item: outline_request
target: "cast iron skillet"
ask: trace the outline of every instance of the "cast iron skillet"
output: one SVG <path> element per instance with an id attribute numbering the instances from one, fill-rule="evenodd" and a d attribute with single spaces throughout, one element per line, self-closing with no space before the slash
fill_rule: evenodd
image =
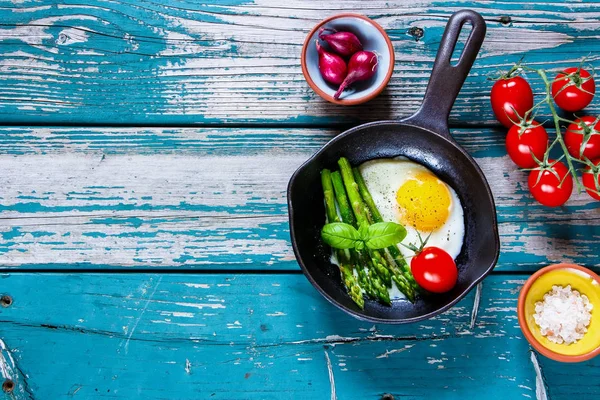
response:
<path id="1" fill-rule="evenodd" d="M 477 164 L 450 136 L 447 121 L 452 106 L 483 42 L 486 30 L 485 22 L 479 14 L 470 10 L 462 10 L 452 15 L 444 32 L 422 106 L 416 114 L 401 121 L 384 121 L 365 124 L 346 131 L 329 142 L 294 173 L 288 185 L 288 198 L 291 238 L 296 257 L 305 275 L 326 299 L 349 314 L 364 320 L 387 323 L 405 323 L 423 320 L 445 311 L 460 300 L 493 269 L 499 254 L 499 242 L 494 201 L 486 179 Z M 404 156 L 426 166 L 456 191 L 464 208 L 465 230 L 464 243 L 457 261 L 459 276 L 457 284 L 450 292 L 439 295 L 421 295 L 414 304 L 403 300 L 395 301 L 391 307 L 367 299 L 364 310 L 360 310 L 347 295 L 336 266 L 329 261 L 331 252 L 320 240 L 320 231 L 325 222 L 325 214 L 320 176 L 322 168 L 337 169 L 337 160 L 342 156 L 347 157 L 353 165 L 358 165 L 368 160 Z M 473 26 L 457 65 L 451 65 L 450 60 L 463 25 L 468 22 Z"/>

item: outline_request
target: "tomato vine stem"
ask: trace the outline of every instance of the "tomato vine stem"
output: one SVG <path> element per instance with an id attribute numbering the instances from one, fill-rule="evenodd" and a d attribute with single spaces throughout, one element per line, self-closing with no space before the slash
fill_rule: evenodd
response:
<path id="1" fill-rule="evenodd" d="M 560 117 L 557 112 L 553 100 L 551 87 L 552 83 L 548 78 L 545 71 L 541 69 L 537 69 L 521 65 L 520 68 L 527 71 L 533 72 L 540 76 L 545 86 L 545 96 L 544 100 L 536 104 L 526 113 L 528 114 L 532 113 L 536 108 L 541 106 L 544 102 L 547 104 L 552 115 L 556 133 L 557 140 L 564 154 L 564 157 L 567 163 L 568 171 L 573 177 L 576 183 L 579 193 L 584 189 L 578 177 L 575 169 L 573 163 L 574 160 L 579 162 L 583 162 L 576 159 L 570 155 L 563 137 L 560 124 L 562 122 L 570 124 L 576 122 L 571 120 Z M 548 160 L 548 154 L 553 146 L 548 147 L 544 160 Z"/>

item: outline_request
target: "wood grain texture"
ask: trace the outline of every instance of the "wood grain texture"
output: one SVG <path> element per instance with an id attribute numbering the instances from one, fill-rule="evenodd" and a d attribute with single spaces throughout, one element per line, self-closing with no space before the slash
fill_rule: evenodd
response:
<path id="1" fill-rule="evenodd" d="M 229 123 L 304 125 L 347 124 L 371 120 L 394 118 L 411 114 L 420 106 L 444 25 L 451 13 L 463 8 L 471 8 L 481 12 L 488 22 L 488 34 L 479 58 L 456 103 L 450 120 L 454 124 L 494 124 L 488 100 L 490 84 L 487 78 L 522 58 L 533 65 L 556 69 L 576 64 L 586 55 L 597 69 L 600 65 L 595 55 L 600 49 L 597 34 L 600 6 L 597 2 L 574 2 L 546 1 L 533 5 L 527 1 L 460 1 L 442 2 L 433 0 L 359 1 L 333 0 L 324 4 L 312 1 L 239 0 L 218 2 L 212 5 L 188 0 L 126 1 L 89 0 L 84 3 L 22 0 L 0 4 L 0 83 L 3 89 L 0 98 L 0 119 L 16 123 L 89 123 L 152 124 Z M 346 108 L 328 104 L 311 91 L 302 77 L 299 60 L 301 46 L 308 31 L 325 17 L 351 10 L 370 16 L 386 29 L 395 47 L 397 63 L 389 87 L 375 100 L 362 107 Z M 422 28 L 425 34 L 418 41 L 410 33 L 411 28 Z M 536 93 L 541 91 L 540 80 L 530 75 Z M 600 112 L 597 102 L 588 111 L 593 114 Z"/>
<path id="2" fill-rule="evenodd" d="M 287 220 L 286 186 L 294 170 L 336 133 L 332 130 L 301 129 L 147 128 L 15 128 L 2 128 L 0 139 L 0 219 L 0 263 L 3 268 L 103 268 L 107 267 L 221 269 L 298 269 L 290 244 Z M 478 160 L 492 187 L 497 205 L 502 247 L 498 269 L 506 271 L 530 271 L 552 262 L 571 261 L 593 266 L 600 233 L 597 228 L 600 214 L 595 202 L 584 193 L 574 196 L 564 208 L 548 209 L 536 203 L 527 192 L 526 173 L 517 170 L 505 154 L 502 131 L 489 129 L 454 130 L 455 137 Z"/>
<path id="3" fill-rule="evenodd" d="M 332 381 L 338 399 L 380 399 L 384 393 L 391 393 L 398 399 L 432 398 L 456 399 L 473 398 L 498 399 L 536 398 L 536 373 L 531 360 L 530 348 L 519 330 L 516 315 L 516 295 L 523 281 L 520 276 L 493 276 L 484 281 L 477 314 L 472 323 L 474 300 L 473 294 L 445 314 L 423 323 L 403 326 L 376 325 L 360 322 L 339 311 L 322 299 L 303 276 L 295 274 L 272 275 L 40 274 L 4 274 L 0 279 L 0 292 L 13 295 L 14 305 L 0 310 L 0 332 L 9 353 L 22 373 L 31 397 L 22 392 L 22 399 L 120 398 L 138 399 L 266 399 L 297 398 L 329 399 L 331 391 L 327 359 L 331 362 Z M 600 389 L 597 377 L 599 360 L 575 365 L 556 364 L 540 356 L 538 360 L 543 387 L 551 399 L 592 398 Z"/>
<path id="4" fill-rule="evenodd" d="M 326 1 L 222 0 L 213 4 L 192 0 L 88 0 L 84 1 L 16 0 L 0 2 L 0 135 L 0 295 L 11 295 L 13 304 L 0 308 L 0 378 L 15 382 L 13 394 L 0 393 L 0 399 L 274 399 L 287 398 L 380 400 L 386 392 L 398 399 L 597 399 L 599 359 L 576 365 L 558 364 L 533 353 L 518 328 L 515 299 L 527 273 L 551 262 L 570 261 L 597 268 L 600 210 L 585 194 L 573 196 L 565 208 L 546 210 L 527 195 L 526 174 L 515 169 L 504 152 L 504 129 L 481 127 L 494 124 L 488 101 L 488 75 L 507 68 L 522 57 L 530 64 L 555 70 L 576 64 L 585 56 L 598 69 L 600 1 L 565 2 L 491 1 Z M 299 272 L 290 246 L 285 189 L 291 173 L 344 127 L 371 120 L 396 118 L 413 113 L 420 105 L 444 26 L 452 11 L 471 7 L 485 16 L 489 35 L 450 116 L 454 128 L 453 135 L 478 161 L 491 184 L 497 205 L 502 248 L 497 270 L 456 307 L 430 321 L 406 326 L 375 325 L 356 321 L 327 303 Z M 370 16 L 386 29 L 395 46 L 397 62 L 391 84 L 377 99 L 364 106 L 344 108 L 325 103 L 310 90 L 302 77 L 298 58 L 305 35 L 321 18 L 351 10 Z M 416 41 L 409 29 L 422 28 L 425 36 Z M 542 92 L 539 80 L 528 75 L 536 93 Z M 600 114 L 598 102 L 586 112 Z"/>

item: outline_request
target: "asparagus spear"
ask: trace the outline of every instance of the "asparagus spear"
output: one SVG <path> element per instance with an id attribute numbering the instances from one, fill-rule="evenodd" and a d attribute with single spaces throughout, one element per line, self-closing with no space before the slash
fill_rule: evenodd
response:
<path id="1" fill-rule="evenodd" d="M 363 288 L 368 296 L 373 299 L 378 299 L 379 297 L 377 292 L 373 286 L 371 280 L 368 276 L 366 268 L 362 265 L 364 265 L 358 254 L 355 250 L 350 250 L 351 257 L 354 261 L 358 277 L 358 282 L 359 286 Z"/>
<path id="2" fill-rule="evenodd" d="M 368 253 L 371 257 L 372 263 L 373 261 L 373 266 L 387 287 L 391 287 L 391 283 L 392 277 L 388 265 L 389 264 L 384 255 L 380 250 L 374 250 L 368 249 Z"/>
<path id="3" fill-rule="evenodd" d="M 361 195 L 358 184 L 355 180 L 351 165 L 345 157 L 339 159 L 338 163 L 343 181 L 345 187 L 357 221 L 358 225 L 366 224 L 370 224 L 369 218 L 373 218 Z M 387 285 L 387 278 L 389 278 L 389 286 L 391 286 L 392 275 L 400 290 L 407 296 L 410 301 L 414 301 L 415 297 L 415 290 L 407 279 L 393 263 L 389 263 L 382 252 L 374 250 L 370 252 L 374 260 L 374 264 L 378 273 L 382 274 L 382 278 Z"/>
<path id="4" fill-rule="evenodd" d="M 390 304 L 389 292 L 379 276 L 376 272 L 372 259 L 369 254 L 365 251 L 358 252 L 351 249 L 351 253 L 357 262 L 356 262 L 359 281 L 367 293 L 371 298 L 378 299 L 383 303 Z M 347 195 L 342 178 L 339 172 L 335 171 L 331 175 L 335 195 L 343 222 L 356 226 L 356 221 L 348 201 Z M 361 265 L 366 266 L 366 270 L 360 267 Z"/>
<path id="5" fill-rule="evenodd" d="M 369 211 L 373 223 L 383 222 L 383 218 L 378 210 L 372 197 L 367 187 L 363 177 L 358 168 L 353 168 L 353 174 L 361 195 Z M 415 290 L 419 288 L 410 269 L 408 264 L 402 255 L 398 247 L 394 245 L 387 248 L 392 258 L 397 264 L 401 268 L 401 272 Z"/>
<path id="6" fill-rule="evenodd" d="M 382 304 L 390 305 L 391 303 L 388 290 L 387 288 L 373 267 L 371 259 L 365 251 L 358 252 L 354 250 L 350 250 L 357 260 L 356 264 L 364 266 L 363 268 L 358 267 L 357 271 L 359 275 L 359 281 L 364 280 L 365 282 L 365 290 L 369 296 L 371 298 L 379 300 Z"/>
<path id="7" fill-rule="evenodd" d="M 349 256 L 342 250 L 337 250 L 336 253 L 339 263 L 339 267 L 343 281 L 352 300 L 362 309 L 364 308 L 364 300 L 361 289 L 353 274 L 353 268 Z M 326 214 L 329 222 L 341 222 L 337 213 L 330 171 L 326 169 L 324 169 L 321 174 L 322 183 L 325 202 Z"/>
<path id="8" fill-rule="evenodd" d="M 336 198 L 340 211 L 341 216 L 344 223 L 350 224 L 357 227 L 356 220 L 353 212 L 349 204 L 348 199 L 342 178 L 339 171 L 334 171 L 331 175 L 333 185 Z"/>
<path id="9" fill-rule="evenodd" d="M 338 162 L 342 179 L 356 219 L 358 226 L 365 224 L 369 224 L 368 215 L 369 212 L 361 197 L 357 184 L 354 179 L 352 169 L 348 160 L 344 157 L 341 157 Z"/>
<path id="10" fill-rule="evenodd" d="M 372 268 L 368 270 L 368 276 L 375 291 L 376 291 L 379 301 L 387 305 L 391 305 L 391 302 L 389 294 L 388 289 L 383 283 L 380 279 L 378 274 L 374 271 L 376 270 Z"/>
<path id="11" fill-rule="evenodd" d="M 373 199 L 369 192 L 363 177 L 358 168 L 354 167 L 352 170 L 354 178 L 357 184 L 358 189 L 362 198 L 368 209 L 373 223 L 383 222 L 383 219 L 377 208 Z"/>

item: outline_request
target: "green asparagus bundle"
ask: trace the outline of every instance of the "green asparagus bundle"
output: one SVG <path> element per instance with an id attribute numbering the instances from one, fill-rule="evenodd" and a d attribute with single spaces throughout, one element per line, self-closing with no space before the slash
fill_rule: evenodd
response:
<path id="1" fill-rule="evenodd" d="M 353 274 L 354 267 L 350 256 L 345 250 L 337 249 L 336 254 L 338 259 L 340 272 L 345 285 L 351 298 L 361 309 L 364 308 L 364 301 L 361 289 Z M 340 219 L 337 213 L 335 202 L 335 198 L 330 171 L 326 169 L 322 171 L 321 176 L 322 183 L 325 202 L 326 213 L 328 222 L 340 222 Z"/>
<path id="2" fill-rule="evenodd" d="M 376 206 L 358 169 L 353 170 L 347 159 L 342 157 L 338 162 L 341 171 L 332 172 L 324 168 L 321 174 L 328 223 L 323 227 L 322 238 L 331 245 L 339 262 L 341 276 L 351 298 L 359 307 L 364 308 L 363 292 L 370 298 L 385 304 L 391 304 L 388 290 L 394 281 L 400 290 L 411 302 L 415 299 L 418 287 L 407 264 L 396 245 L 406 236 L 406 230 L 401 225 L 390 222 L 384 222 Z"/>
<path id="3" fill-rule="evenodd" d="M 358 276 L 367 294 L 371 298 L 377 299 L 385 304 L 390 304 L 390 300 L 389 293 L 386 286 L 382 281 L 379 275 L 375 270 L 372 259 L 369 255 L 367 251 L 357 251 L 353 249 L 351 251 L 359 262 L 357 270 Z M 331 174 L 335 195 L 343 222 L 351 225 L 356 226 L 356 220 L 349 204 L 348 199 L 340 173 L 336 171 Z"/>
<path id="4" fill-rule="evenodd" d="M 365 185 L 363 191 L 372 203 L 372 207 L 376 212 L 379 218 L 379 221 L 374 221 L 367 204 L 361 194 L 359 185 L 355 179 L 353 170 L 348 160 L 343 156 L 338 162 L 342 178 L 358 225 L 369 224 L 372 222 L 382 222 L 382 219 Z M 376 260 L 377 266 L 377 272 L 385 270 L 384 275 L 392 278 L 400 290 L 410 301 L 414 301 L 416 296 L 416 285 L 412 284 L 402 271 L 402 267 L 394 265 L 394 262 L 389 262 L 386 257 L 384 251 L 373 251 L 373 256 Z M 392 246 L 400 253 L 396 245 Z M 412 281 L 415 281 L 411 274 Z"/>

